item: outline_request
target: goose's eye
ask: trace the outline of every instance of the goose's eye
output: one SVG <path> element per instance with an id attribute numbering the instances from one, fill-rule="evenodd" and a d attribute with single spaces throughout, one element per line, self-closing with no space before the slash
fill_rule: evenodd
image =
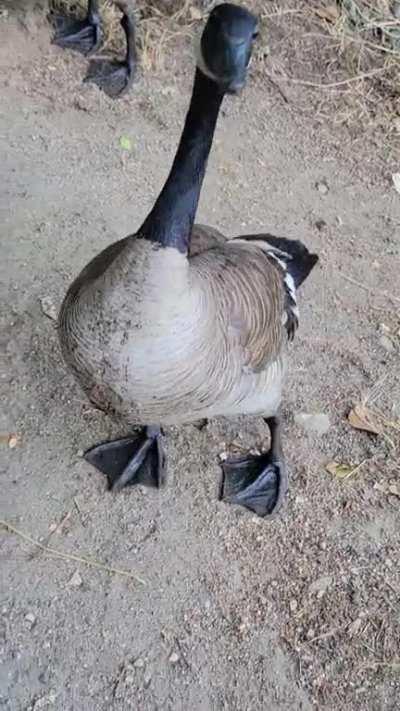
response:
<path id="1" fill-rule="evenodd" d="M 252 38 L 253 40 L 257 39 L 259 35 L 259 31 L 257 30 L 253 32 Z"/>

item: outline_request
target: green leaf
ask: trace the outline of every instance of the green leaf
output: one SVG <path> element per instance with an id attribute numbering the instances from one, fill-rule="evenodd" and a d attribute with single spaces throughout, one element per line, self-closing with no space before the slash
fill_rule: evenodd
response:
<path id="1" fill-rule="evenodd" d="M 346 479 L 350 477 L 354 472 L 357 467 L 332 461 L 325 465 L 326 470 L 331 474 L 335 476 L 339 479 Z"/>
<path id="2" fill-rule="evenodd" d="M 131 139 L 127 136 L 122 136 L 120 137 L 119 142 L 122 149 L 127 151 L 131 151 L 132 149 L 132 144 Z"/>

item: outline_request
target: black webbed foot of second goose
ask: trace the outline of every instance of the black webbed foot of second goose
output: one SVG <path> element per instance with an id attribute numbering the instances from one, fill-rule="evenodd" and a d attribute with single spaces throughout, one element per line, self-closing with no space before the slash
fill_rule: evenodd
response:
<path id="1" fill-rule="evenodd" d="M 84 458 L 101 472 L 107 476 L 109 489 L 115 492 L 128 485 L 142 484 L 146 486 L 159 488 L 165 482 L 166 466 L 166 460 L 162 444 L 160 428 L 148 427 L 141 434 L 123 438 L 97 445 L 91 448 L 85 453 Z"/>
<path id="2" fill-rule="evenodd" d="M 120 0 L 115 3 L 119 6 L 123 13 L 121 20 L 121 25 L 124 31 L 126 39 L 126 55 L 124 61 L 101 59 L 94 59 L 90 62 L 84 82 L 90 82 L 95 84 L 111 98 L 116 98 L 121 96 L 127 92 L 131 86 L 135 76 L 137 63 L 135 40 L 135 21 L 132 11 L 124 0 Z"/>
<path id="3" fill-rule="evenodd" d="M 282 454 L 280 435 L 280 426 L 278 418 L 271 418 L 266 421 L 270 428 L 271 434 L 271 447 L 269 451 L 260 455 L 253 455 L 227 460 L 222 464 L 223 476 L 221 499 L 228 503 L 241 505 L 249 509 L 261 517 L 269 516 L 275 513 L 280 509 L 288 489 L 288 481 L 286 469 Z"/>
<path id="4" fill-rule="evenodd" d="M 103 33 L 98 9 L 98 0 L 89 0 L 88 5 L 88 10 L 86 18 L 82 20 L 76 20 L 70 17 L 59 16 L 55 17 L 56 33 L 53 42 L 61 47 L 78 51 L 85 55 L 88 55 L 96 51 L 101 45 L 103 38 Z"/>
<path id="5" fill-rule="evenodd" d="M 68 21 L 63 18 L 59 18 L 57 22 L 58 29 L 54 38 L 53 42 L 61 47 L 78 51 L 85 55 L 88 55 L 97 50 L 100 45 L 102 37 L 100 26 L 96 25 L 92 25 L 89 21 Z"/>

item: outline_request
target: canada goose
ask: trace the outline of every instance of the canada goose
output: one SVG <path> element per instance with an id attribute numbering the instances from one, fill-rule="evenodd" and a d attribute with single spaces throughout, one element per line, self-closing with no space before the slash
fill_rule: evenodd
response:
<path id="1" fill-rule="evenodd" d="M 124 31 L 126 39 L 126 56 L 124 61 L 97 59 L 92 60 L 84 81 L 90 81 L 96 84 L 111 97 L 115 98 L 126 92 L 130 87 L 134 79 L 136 66 L 135 25 L 133 10 L 130 0 L 114 0 L 114 4 L 122 11 L 121 25 Z M 88 0 L 88 10 L 85 20 L 75 20 L 61 16 L 56 17 L 56 32 L 53 42 L 61 47 L 76 50 L 87 56 L 93 55 L 100 47 L 104 36 L 99 9 L 99 0 Z"/>
<path id="2" fill-rule="evenodd" d="M 262 234 L 226 240 L 215 230 L 193 224 L 221 102 L 225 93 L 234 93 L 243 87 L 257 29 L 257 21 L 249 11 L 225 2 L 213 9 L 203 32 L 190 106 L 177 152 L 168 178 L 151 211 L 137 233 L 108 246 L 87 265 L 69 288 L 60 312 L 59 327 L 63 356 L 92 403 L 132 426 L 146 424 L 141 434 L 94 446 L 84 457 L 108 477 L 110 488 L 117 491 L 127 484 L 161 485 L 166 477 L 161 426 L 192 422 L 217 416 L 262 415 L 270 427 L 271 445 L 268 453 L 223 462 L 224 478 L 221 497 L 231 503 L 240 503 L 263 517 L 277 510 L 288 487 L 281 446 L 279 411 L 285 367 L 285 342 L 292 337 L 298 323 L 296 288 L 305 279 L 318 259 L 299 242 Z"/>

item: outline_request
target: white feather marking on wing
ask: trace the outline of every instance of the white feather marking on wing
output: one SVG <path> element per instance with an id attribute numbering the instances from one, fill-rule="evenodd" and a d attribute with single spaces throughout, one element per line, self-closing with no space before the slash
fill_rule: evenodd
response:
<path id="1" fill-rule="evenodd" d="M 284 251 L 270 245 L 267 241 L 263 240 L 252 239 L 250 240 L 238 238 L 233 239 L 229 240 L 229 243 L 242 244 L 250 245 L 254 245 L 260 248 L 265 252 L 269 254 L 273 257 L 279 258 L 280 257 L 291 262 L 292 256 Z M 286 270 L 286 263 L 285 265 L 284 265 Z"/>
<path id="2" fill-rule="evenodd" d="M 289 291 L 291 296 L 295 302 L 296 304 L 297 302 L 296 289 L 293 277 L 292 276 L 289 272 L 286 272 L 284 279 L 286 285 Z"/>

